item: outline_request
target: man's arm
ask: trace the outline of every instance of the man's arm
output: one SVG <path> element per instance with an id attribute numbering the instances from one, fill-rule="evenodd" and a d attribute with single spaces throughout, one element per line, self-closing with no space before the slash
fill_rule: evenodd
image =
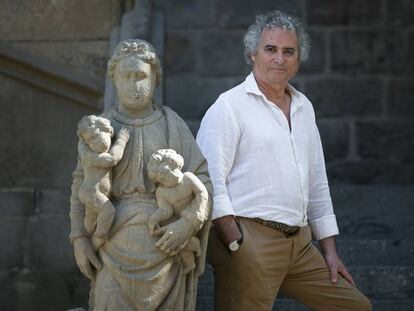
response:
<path id="1" fill-rule="evenodd" d="M 225 244 L 228 245 L 233 241 L 237 240 L 241 237 L 241 233 L 235 221 L 234 213 L 226 186 L 227 177 L 233 165 L 240 135 L 240 130 L 236 119 L 230 107 L 219 99 L 208 111 L 202 121 L 197 137 L 197 142 L 202 152 L 208 163 L 208 167 L 214 191 L 213 204 L 213 221 L 214 227 Z"/>
<path id="2" fill-rule="evenodd" d="M 345 266 L 340 259 L 337 253 L 336 248 L 335 237 L 332 236 L 321 240 L 320 239 L 319 243 L 321 247 L 323 255 L 328 266 L 330 270 L 331 283 L 337 283 L 338 279 L 337 274 L 341 274 L 349 283 L 356 287 L 355 283 L 351 275 Z"/>
<path id="3" fill-rule="evenodd" d="M 314 133 L 315 135 L 314 145 L 315 149 L 313 153 L 314 155 L 310 168 L 310 187 L 309 198 L 308 217 L 314 238 L 319 241 L 325 261 L 330 271 L 331 282 L 336 284 L 338 279 L 337 274 L 341 274 L 348 282 L 355 286 L 355 282 L 338 255 L 336 249 L 335 236 L 339 233 L 338 228 L 332 205 L 326 173 L 323 151 L 319 132 L 315 123 Z"/>

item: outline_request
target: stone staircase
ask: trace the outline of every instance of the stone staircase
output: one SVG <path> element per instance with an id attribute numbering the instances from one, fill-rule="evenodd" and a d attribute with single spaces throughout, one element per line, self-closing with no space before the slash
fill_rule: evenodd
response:
<path id="1" fill-rule="evenodd" d="M 345 185 L 331 186 L 331 192 L 340 229 L 340 235 L 337 239 L 337 249 L 343 261 L 349 269 L 359 289 L 371 299 L 374 311 L 409 311 L 414 310 L 414 229 L 412 223 L 414 219 L 414 186 Z M 200 281 L 197 310 L 213 310 L 214 301 L 213 275 L 210 266 Z M 296 311 L 311 310 L 296 302 L 281 295 L 272 310 Z"/>

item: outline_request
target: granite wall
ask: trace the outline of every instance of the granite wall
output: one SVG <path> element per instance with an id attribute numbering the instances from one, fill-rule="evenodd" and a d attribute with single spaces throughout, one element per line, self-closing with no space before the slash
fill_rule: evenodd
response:
<path id="1" fill-rule="evenodd" d="M 165 9 L 167 21 L 166 70 L 166 104 L 172 107 L 187 120 L 195 133 L 204 113 L 221 92 L 242 81 L 251 68 L 244 64 L 242 39 L 245 29 L 254 19 L 255 12 L 265 12 L 272 9 L 284 10 L 304 19 L 312 39 L 311 57 L 302 66 L 293 84 L 308 96 L 314 105 L 324 146 L 329 178 L 332 183 L 395 184 L 412 184 L 414 179 L 414 61 L 410 53 L 414 47 L 414 2 L 407 0 L 368 0 L 363 2 L 354 0 L 286 0 L 168 1 L 154 1 Z"/>

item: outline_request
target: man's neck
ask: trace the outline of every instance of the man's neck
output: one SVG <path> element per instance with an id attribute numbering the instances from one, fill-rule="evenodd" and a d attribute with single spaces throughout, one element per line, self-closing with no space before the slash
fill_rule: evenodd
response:
<path id="1" fill-rule="evenodd" d="M 285 110 L 289 108 L 290 103 L 291 102 L 286 100 L 287 93 L 286 86 L 287 88 L 287 83 L 281 84 L 270 84 L 265 82 L 259 77 L 255 75 L 254 75 L 257 85 L 261 92 L 265 95 L 267 99 L 280 108 L 280 109 Z"/>

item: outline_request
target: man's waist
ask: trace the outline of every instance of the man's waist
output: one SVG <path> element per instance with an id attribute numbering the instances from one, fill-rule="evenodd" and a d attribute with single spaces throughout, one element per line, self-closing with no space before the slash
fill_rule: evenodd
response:
<path id="1" fill-rule="evenodd" d="M 295 233 L 302 227 L 300 226 L 289 225 L 282 222 L 273 221 L 269 220 L 265 220 L 261 218 L 255 217 L 253 218 L 237 216 L 240 218 L 243 218 L 257 223 L 269 228 L 285 233 L 290 235 Z"/>

